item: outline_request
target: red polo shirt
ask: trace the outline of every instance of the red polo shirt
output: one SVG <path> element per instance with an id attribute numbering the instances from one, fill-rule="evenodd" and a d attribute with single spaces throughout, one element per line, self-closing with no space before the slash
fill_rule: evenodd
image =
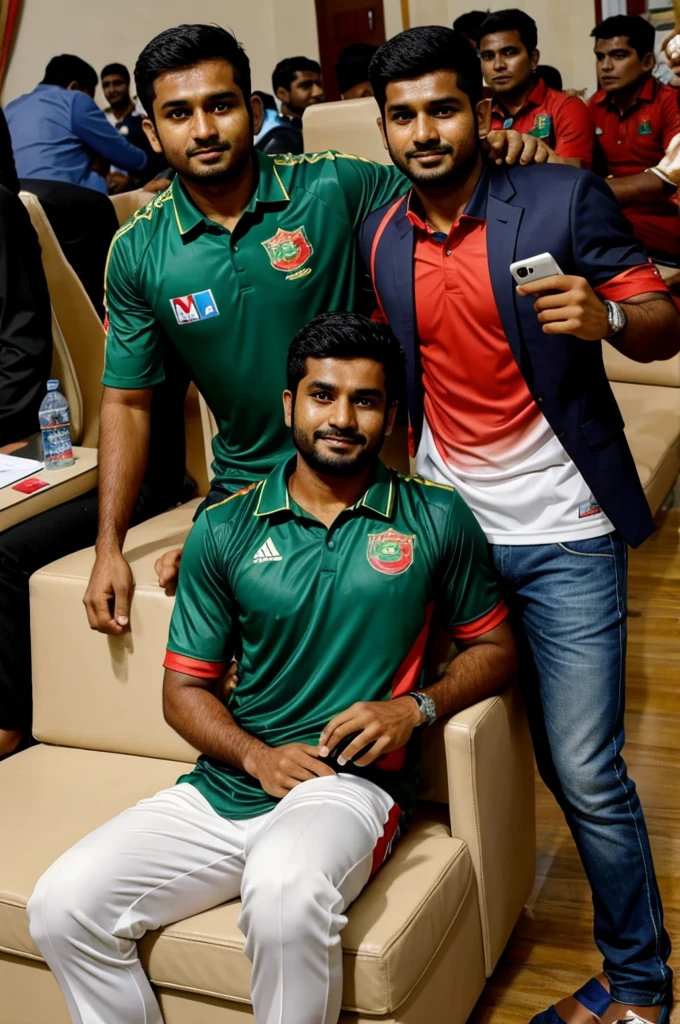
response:
<path id="1" fill-rule="evenodd" d="M 674 136 L 680 132 L 680 106 L 677 91 L 650 76 L 645 83 L 636 101 L 621 115 L 612 95 L 600 89 L 588 102 L 596 134 L 596 154 L 602 158 L 610 175 L 617 177 L 639 174 L 659 163 Z M 664 254 L 676 259 L 680 256 L 680 216 L 671 196 L 657 204 L 643 204 L 624 206 L 623 211 L 632 224 L 636 235 L 652 253 Z"/>
<path id="2" fill-rule="evenodd" d="M 520 132 L 532 134 L 544 140 L 560 157 L 581 159 L 584 168 L 591 168 L 593 159 L 593 127 L 586 104 L 577 97 L 571 97 L 560 91 L 548 87 L 542 78 L 537 78 L 535 84 L 520 110 L 514 115 L 510 115 L 503 107 L 500 99 L 496 98 L 492 108 L 491 129 L 511 128 Z"/>
<path id="3" fill-rule="evenodd" d="M 588 501 L 589 491 L 553 433 L 530 392 L 508 344 L 495 301 L 488 264 L 486 220 L 463 214 L 447 236 L 433 231 L 413 208 L 412 196 L 407 215 L 415 229 L 415 305 L 423 374 L 425 422 L 434 444 L 443 481 L 457 486 L 493 543 L 503 543 L 502 537 L 536 529 L 550 536 L 564 526 L 568 536 L 576 523 L 579 530 L 595 524 Z M 619 301 L 647 292 L 668 292 L 657 269 L 651 263 L 627 269 L 596 290 L 601 297 Z M 585 512 L 570 507 L 571 494 Z M 563 491 L 559 503 L 554 494 Z"/>

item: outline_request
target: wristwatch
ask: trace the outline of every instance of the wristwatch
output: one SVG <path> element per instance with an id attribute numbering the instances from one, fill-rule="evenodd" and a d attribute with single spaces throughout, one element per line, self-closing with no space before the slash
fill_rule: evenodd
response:
<path id="1" fill-rule="evenodd" d="M 410 697 L 416 701 L 420 710 L 425 716 L 425 721 L 421 723 L 419 727 L 432 725 L 437 720 L 437 713 L 434 701 L 429 697 L 417 691 L 410 691 L 404 695 Z"/>
<path id="2" fill-rule="evenodd" d="M 622 332 L 626 326 L 627 322 L 627 316 L 623 308 L 619 303 L 605 299 L 604 302 L 607 312 L 609 331 L 605 336 L 605 340 L 610 340 Z"/>

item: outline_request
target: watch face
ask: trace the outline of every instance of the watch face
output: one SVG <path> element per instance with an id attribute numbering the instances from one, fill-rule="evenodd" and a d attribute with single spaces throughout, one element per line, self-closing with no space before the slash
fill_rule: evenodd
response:
<path id="1" fill-rule="evenodd" d="M 432 724 L 436 719 L 436 708 L 433 700 L 429 697 L 423 696 L 421 699 L 421 708 L 426 717 L 427 724 Z"/>

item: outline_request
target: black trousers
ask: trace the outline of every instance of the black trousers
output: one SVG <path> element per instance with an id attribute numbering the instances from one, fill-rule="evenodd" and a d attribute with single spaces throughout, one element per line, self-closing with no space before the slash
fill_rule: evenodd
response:
<path id="1" fill-rule="evenodd" d="M 104 274 L 108 252 L 113 236 L 118 229 L 118 221 L 113 205 L 107 195 L 98 191 L 64 182 L 35 179 L 21 179 L 21 188 L 36 195 L 42 206 L 66 258 L 76 273 L 100 317 L 104 315 L 103 295 L 104 291 Z"/>

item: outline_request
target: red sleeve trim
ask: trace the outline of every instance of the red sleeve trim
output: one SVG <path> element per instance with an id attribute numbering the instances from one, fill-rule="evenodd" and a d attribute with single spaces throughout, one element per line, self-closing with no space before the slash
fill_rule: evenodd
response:
<path id="1" fill-rule="evenodd" d="M 184 656 L 168 650 L 164 662 L 164 668 L 202 679 L 219 679 L 224 675 L 227 662 L 209 662 Z"/>
<path id="2" fill-rule="evenodd" d="M 596 288 L 594 292 L 602 298 L 620 302 L 648 292 L 658 292 L 670 295 L 669 290 L 656 266 L 651 260 L 647 263 L 631 267 Z"/>
<path id="3" fill-rule="evenodd" d="M 508 617 L 509 611 L 504 601 L 501 600 L 490 612 L 475 621 L 461 625 L 452 627 L 453 639 L 467 640 L 476 638 L 495 628 Z"/>

